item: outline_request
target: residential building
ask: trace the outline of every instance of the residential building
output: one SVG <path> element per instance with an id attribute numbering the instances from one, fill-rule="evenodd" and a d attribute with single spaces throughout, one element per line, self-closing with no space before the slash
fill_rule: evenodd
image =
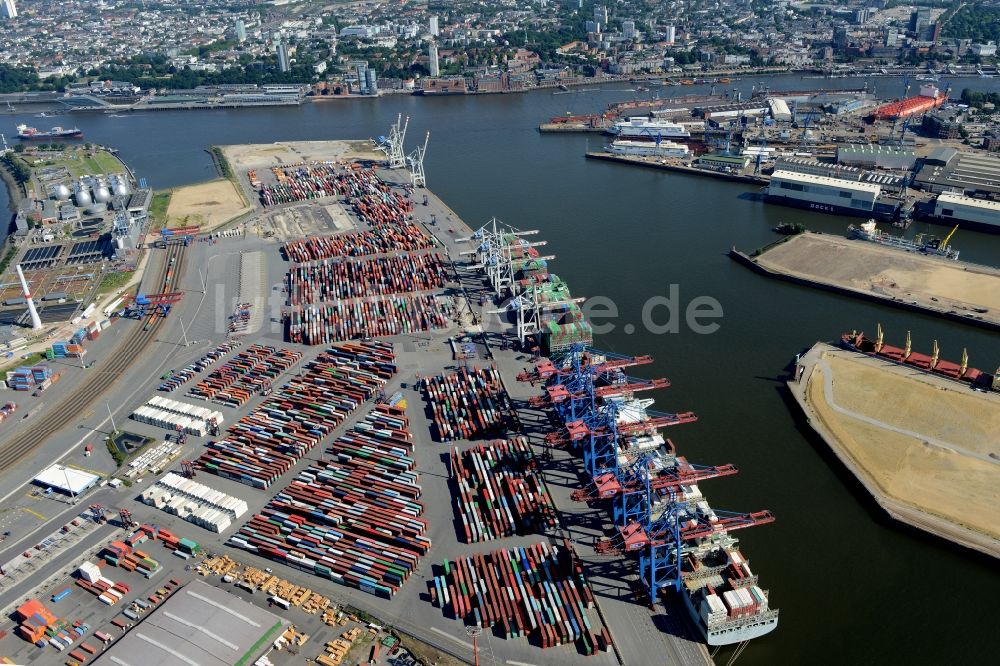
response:
<path id="1" fill-rule="evenodd" d="M 5 18 L 11 19 L 16 18 L 18 14 L 16 9 L 15 0 L 0 0 L 0 13 L 2 13 Z"/>

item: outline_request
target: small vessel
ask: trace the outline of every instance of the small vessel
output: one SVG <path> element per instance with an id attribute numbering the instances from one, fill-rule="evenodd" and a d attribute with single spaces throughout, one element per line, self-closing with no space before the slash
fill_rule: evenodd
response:
<path id="1" fill-rule="evenodd" d="M 663 119 L 653 119 L 643 116 L 617 121 L 610 130 L 611 134 L 621 137 L 649 140 L 681 138 L 690 138 L 690 132 L 682 125 Z"/>
<path id="2" fill-rule="evenodd" d="M 797 235 L 805 232 L 806 230 L 805 226 L 799 223 L 786 223 L 781 223 L 771 229 L 773 232 L 785 235 Z"/>
<path id="3" fill-rule="evenodd" d="M 841 346 L 849 350 L 880 358 L 928 373 L 948 378 L 968 384 L 976 390 L 1000 392 L 1000 367 L 994 375 L 969 366 L 969 360 L 967 352 L 964 348 L 960 364 L 940 359 L 940 349 L 935 339 L 931 356 L 913 351 L 911 337 L 908 330 L 904 349 L 884 344 L 884 332 L 880 324 L 877 324 L 877 337 L 873 340 L 860 331 L 845 332 L 841 337 Z"/>
<path id="4" fill-rule="evenodd" d="M 78 128 L 72 128 L 54 127 L 47 131 L 40 131 L 37 129 L 23 124 L 17 126 L 18 134 L 18 138 L 24 140 L 52 139 L 53 138 L 74 138 L 82 136 L 82 131 Z"/>
<path id="5" fill-rule="evenodd" d="M 623 155 L 661 157 L 685 157 L 689 155 L 690 151 L 687 145 L 668 141 L 660 140 L 653 142 L 645 141 L 615 140 L 606 149 L 608 153 Z"/>
<path id="6" fill-rule="evenodd" d="M 874 219 L 870 219 L 858 226 L 848 225 L 848 238 L 868 241 L 911 252 L 917 252 L 928 255 L 942 257 L 953 260 L 958 260 L 959 252 L 950 246 L 949 242 L 958 228 L 957 224 L 943 240 L 937 237 L 928 237 L 921 233 L 916 235 L 912 240 L 890 234 L 879 230 Z"/>

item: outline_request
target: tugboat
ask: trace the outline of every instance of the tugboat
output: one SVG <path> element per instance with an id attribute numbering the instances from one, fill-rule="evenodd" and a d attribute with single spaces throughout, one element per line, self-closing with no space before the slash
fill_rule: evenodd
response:
<path id="1" fill-rule="evenodd" d="M 772 228 L 772 231 L 784 235 L 797 235 L 805 232 L 806 230 L 805 226 L 799 223 L 791 223 L 783 222 Z"/>

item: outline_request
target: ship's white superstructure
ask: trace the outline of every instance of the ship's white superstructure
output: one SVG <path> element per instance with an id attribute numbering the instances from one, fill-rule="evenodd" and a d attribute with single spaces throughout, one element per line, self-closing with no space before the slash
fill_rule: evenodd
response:
<path id="1" fill-rule="evenodd" d="M 661 141 L 653 142 L 617 139 L 606 149 L 609 153 L 622 155 L 662 157 L 685 157 L 689 155 L 690 151 L 687 145 L 670 141 Z"/>
<path id="2" fill-rule="evenodd" d="M 611 133 L 617 136 L 625 138 L 635 138 L 646 140 L 684 138 L 690 138 L 690 132 L 682 125 L 663 119 L 656 118 L 652 119 L 642 116 L 617 121 L 611 129 Z"/>

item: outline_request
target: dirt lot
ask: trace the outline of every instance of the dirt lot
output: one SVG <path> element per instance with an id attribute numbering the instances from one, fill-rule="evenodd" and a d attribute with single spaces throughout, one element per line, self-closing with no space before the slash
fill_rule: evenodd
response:
<path id="1" fill-rule="evenodd" d="M 972 267 L 966 264 L 899 251 L 870 243 L 833 236 L 808 233 L 796 236 L 768 250 L 756 259 L 758 264 L 769 269 L 820 282 L 906 301 L 914 301 L 928 307 L 955 311 L 962 315 L 974 308 L 987 309 L 989 313 L 976 313 L 985 320 L 1000 322 L 1000 270 Z"/>
<path id="2" fill-rule="evenodd" d="M 167 212 L 167 227 L 177 227 L 199 224 L 206 228 L 211 228 L 222 224 L 250 210 L 245 204 L 238 191 L 231 181 L 224 178 L 173 190 Z"/>
<path id="3" fill-rule="evenodd" d="M 374 151 L 371 141 L 321 141 L 277 142 L 273 144 L 253 144 L 222 146 L 223 153 L 236 173 L 245 174 L 247 169 L 265 170 L 275 166 L 302 162 L 349 159 L 378 159 L 384 157 L 382 153 Z"/>
<path id="4" fill-rule="evenodd" d="M 970 391 L 958 384 L 928 377 L 910 370 L 863 357 L 854 358 L 847 353 L 824 352 L 821 357 L 832 373 L 833 404 L 855 415 L 837 412 L 827 399 L 824 386 L 828 370 L 817 362 L 808 380 L 807 397 L 819 420 L 837 440 L 841 449 L 880 492 L 897 501 L 1000 540 L 1000 400 Z M 853 415 L 868 417 L 876 422 L 866 422 Z"/>

